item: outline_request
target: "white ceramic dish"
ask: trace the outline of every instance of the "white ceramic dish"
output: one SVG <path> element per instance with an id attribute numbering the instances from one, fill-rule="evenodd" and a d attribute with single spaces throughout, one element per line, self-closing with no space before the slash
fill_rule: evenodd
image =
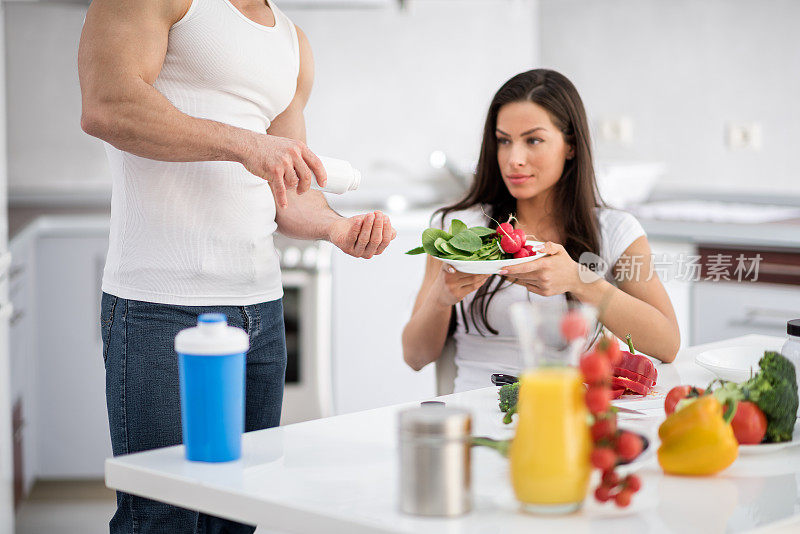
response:
<path id="1" fill-rule="evenodd" d="M 775 350 L 759 345 L 746 345 L 736 347 L 713 349 L 702 352 L 695 357 L 695 362 L 700 366 L 714 373 L 719 378 L 740 383 L 748 379 L 759 370 L 758 362 L 764 354 L 765 350 Z"/>
<path id="2" fill-rule="evenodd" d="M 800 421 L 798 421 L 795 426 L 791 441 L 778 443 L 767 443 L 755 445 L 739 445 L 739 453 L 742 455 L 752 455 L 767 454 L 800 444 Z"/>
<path id="3" fill-rule="evenodd" d="M 477 260 L 473 261 L 463 260 L 452 260 L 440 258 L 436 258 L 445 263 L 452 266 L 457 270 L 463 273 L 470 274 L 497 274 L 499 270 L 509 266 L 525 263 L 535 260 L 547 255 L 542 252 L 538 252 L 531 257 L 503 260 L 495 260 L 485 261 Z M 534 247 L 541 246 L 545 243 L 538 241 L 528 241 L 525 243 Z"/>

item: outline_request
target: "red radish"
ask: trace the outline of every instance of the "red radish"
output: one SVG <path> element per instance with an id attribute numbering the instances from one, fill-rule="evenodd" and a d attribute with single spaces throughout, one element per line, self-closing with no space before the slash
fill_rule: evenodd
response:
<path id="1" fill-rule="evenodd" d="M 515 231 L 512 224 L 508 222 L 502 223 L 498 226 L 497 234 L 501 237 L 511 237 L 514 235 Z"/>
<path id="2" fill-rule="evenodd" d="M 527 237 L 524 230 L 522 229 L 516 229 L 514 232 L 518 240 L 523 247 L 526 243 Z"/>
<path id="3" fill-rule="evenodd" d="M 524 248 L 520 248 L 518 251 L 513 254 L 514 259 L 515 258 L 523 258 L 531 256 L 531 254 L 528 250 Z"/>
<path id="4" fill-rule="evenodd" d="M 516 240 L 515 236 L 502 236 L 500 242 L 500 246 L 502 250 L 506 253 L 514 254 L 518 252 L 522 247 L 520 243 Z"/>
<path id="5" fill-rule="evenodd" d="M 623 395 L 625 391 L 625 388 L 619 387 L 617 388 L 613 388 L 611 392 L 611 396 L 612 400 L 617 399 Z"/>

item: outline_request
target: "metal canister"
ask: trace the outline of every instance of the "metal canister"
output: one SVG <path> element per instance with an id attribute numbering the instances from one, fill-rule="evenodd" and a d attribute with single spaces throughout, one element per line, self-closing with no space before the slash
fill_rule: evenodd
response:
<path id="1" fill-rule="evenodd" d="M 420 407 L 403 410 L 399 416 L 400 492 L 400 509 L 406 513 L 425 516 L 457 516 L 470 511 L 472 506 L 471 483 L 471 415 L 467 410 L 448 407 Z"/>

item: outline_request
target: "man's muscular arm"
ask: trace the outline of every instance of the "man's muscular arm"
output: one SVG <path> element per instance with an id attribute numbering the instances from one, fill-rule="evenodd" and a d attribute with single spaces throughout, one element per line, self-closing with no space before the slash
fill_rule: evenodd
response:
<path id="1" fill-rule="evenodd" d="M 314 175 L 325 176 L 320 160 L 300 141 L 258 133 L 218 122 L 192 117 L 181 112 L 153 87 L 164 61 L 170 27 L 186 13 L 190 4 L 189 0 L 94 0 L 89 7 L 79 46 L 78 62 L 83 108 L 80 126 L 89 134 L 102 139 L 120 149 L 143 157 L 165 161 L 199 161 L 220 160 L 241 162 L 250 173 L 268 180 L 279 205 L 286 205 L 286 190 L 300 185 L 300 192 L 306 191 Z"/>
<path id="2" fill-rule="evenodd" d="M 330 241 L 346 253 L 356 257 L 370 258 L 374 255 L 381 253 L 396 235 L 387 216 L 379 212 L 356 216 L 351 218 L 343 218 L 332 210 L 321 192 L 311 191 L 301 197 L 296 192 L 289 192 L 289 204 L 285 207 L 279 207 L 276 214 L 278 229 L 282 234 L 305 239 L 324 239 Z M 269 134 L 282 136 L 306 142 L 306 131 L 303 110 L 310 96 L 313 83 L 314 71 L 313 55 L 307 36 L 297 27 L 300 55 L 300 69 L 295 96 L 290 104 L 272 123 L 268 131 Z"/>

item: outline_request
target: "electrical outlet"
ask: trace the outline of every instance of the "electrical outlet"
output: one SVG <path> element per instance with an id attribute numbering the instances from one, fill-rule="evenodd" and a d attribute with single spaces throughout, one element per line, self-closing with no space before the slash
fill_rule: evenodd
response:
<path id="1" fill-rule="evenodd" d="M 726 128 L 726 143 L 729 149 L 741 149 L 760 150 L 762 146 L 762 131 L 760 123 L 754 122 L 739 123 L 729 122 Z"/>
<path id="2" fill-rule="evenodd" d="M 628 116 L 619 116 L 600 119 L 599 124 L 599 134 L 600 140 L 604 142 L 627 146 L 632 144 L 633 140 L 633 120 Z"/>

